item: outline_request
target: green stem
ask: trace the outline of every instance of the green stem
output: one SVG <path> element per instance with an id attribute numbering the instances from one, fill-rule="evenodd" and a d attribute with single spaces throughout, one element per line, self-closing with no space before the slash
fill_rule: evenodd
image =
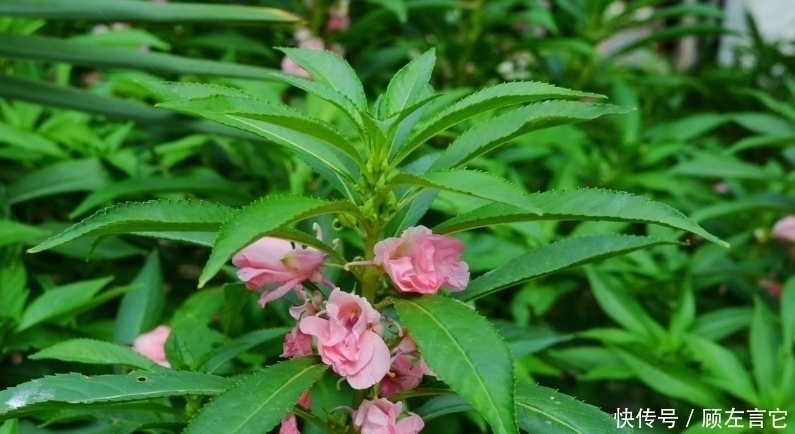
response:
<path id="1" fill-rule="evenodd" d="M 324 421 L 318 417 L 311 413 L 305 410 L 298 406 L 295 406 L 292 412 L 298 416 L 314 424 L 322 429 L 327 433 L 334 434 L 336 431 Z"/>
<path id="2" fill-rule="evenodd" d="M 391 395 L 387 398 L 391 401 L 396 402 L 404 400 L 408 398 L 422 396 L 432 396 L 445 395 L 456 394 L 453 390 L 449 389 L 437 388 L 417 388 L 419 389 L 414 389 L 404 392 Z"/>

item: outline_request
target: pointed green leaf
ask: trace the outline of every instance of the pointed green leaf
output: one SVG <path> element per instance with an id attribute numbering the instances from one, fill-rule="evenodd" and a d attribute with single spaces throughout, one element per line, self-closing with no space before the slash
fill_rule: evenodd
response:
<path id="1" fill-rule="evenodd" d="M 727 408 L 726 403 L 713 387 L 704 383 L 700 377 L 680 366 L 667 364 L 660 360 L 647 360 L 641 357 L 622 350 L 614 349 L 614 351 L 631 369 L 640 380 L 652 389 L 663 395 L 681 399 L 704 408 Z"/>
<path id="2" fill-rule="evenodd" d="M 154 201 L 127 203 L 118 205 L 101 210 L 59 234 L 48 239 L 29 250 L 30 254 L 46 250 L 77 238 L 139 232 L 171 232 L 175 231 L 198 232 L 214 232 L 220 229 L 222 223 L 230 217 L 234 210 L 224 206 L 208 202 L 188 200 L 152 200 Z"/>
<path id="3" fill-rule="evenodd" d="M 46 230 L 11 220 L 0 220 L 0 247 L 25 241 L 36 238 L 41 238 L 50 234 L 50 232 Z"/>
<path id="4" fill-rule="evenodd" d="M 175 101 L 159 104 L 158 106 L 174 110 L 183 111 L 197 114 L 208 113 L 215 115 L 222 115 L 237 116 L 254 119 L 265 124 L 272 124 L 309 135 L 325 146 L 334 148 L 342 152 L 354 161 L 362 165 L 359 153 L 347 139 L 329 123 L 311 117 L 301 112 L 283 104 L 276 104 L 249 97 L 222 95 L 213 95 L 206 97 Z"/>
<path id="5" fill-rule="evenodd" d="M 122 365 L 140 369 L 152 369 L 157 365 L 152 361 L 127 347 L 107 342 L 90 339 L 73 339 L 56 344 L 29 356 L 33 360 L 50 359 L 89 364 Z"/>
<path id="6" fill-rule="evenodd" d="M 149 256 L 144 266 L 132 281 L 133 289 L 125 294 L 120 302 L 114 326 L 114 339 L 117 344 L 130 345 L 138 335 L 155 328 L 159 323 L 165 303 L 165 295 L 163 278 L 158 251 L 154 250 Z"/>
<path id="7" fill-rule="evenodd" d="M 750 325 L 753 312 L 752 309 L 744 307 L 733 307 L 729 308 L 724 308 L 701 314 L 697 317 L 693 326 L 690 331 L 694 334 L 706 339 L 717 341 L 722 339 Z"/>
<path id="8" fill-rule="evenodd" d="M 570 396 L 558 392 L 552 389 L 536 385 L 524 383 L 518 383 L 516 393 L 516 402 L 517 420 L 520 427 L 529 433 L 560 434 L 618 434 L 630 432 L 632 430 L 618 429 L 615 418 L 593 406 L 584 403 Z"/>
<path id="9" fill-rule="evenodd" d="M 172 22 L 176 23 L 229 21 L 248 22 L 270 22 L 279 23 L 300 21 L 299 17 L 282 10 L 271 8 L 193 3 L 154 3 L 126 0 L 115 0 L 98 9 L 95 0 L 36 0 L 38 1 L 20 3 L 9 1 L 0 2 L 0 15 L 59 20 L 97 20 L 103 22 L 119 21 L 130 22 Z"/>
<path id="10" fill-rule="evenodd" d="M 482 113 L 507 106 L 535 102 L 547 99 L 560 98 L 564 99 L 583 98 L 605 98 L 601 95 L 576 91 L 557 87 L 549 84 L 537 82 L 509 82 L 499 84 L 476 92 L 456 102 L 440 112 L 410 138 L 400 153 L 398 159 L 401 160 L 428 139 L 458 123 Z"/>
<path id="11" fill-rule="evenodd" d="M 436 61 L 435 50 L 433 48 L 414 59 L 402 68 L 394 75 L 387 87 L 385 95 L 385 100 L 388 118 L 398 113 L 420 101 L 429 82 Z"/>
<path id="12" fill-rule="evenodd" d="M 419 416 L 426 422 L 445 415 L 473 410 L 473 407 L 464 399 L 457 395 L 440 395 L 429 400 L 420 407 L 412 411 Z"/>
<path id="13" fill-rule="evenodd" d="M 793 343 L 795 343 L 795 278 L 790 278 L 785 283 L 781 297 L 780 305 L 780 309 L 782 336 L 782 345 L 790 354 L 793 350 Z"/>
<path id="14" fill-rule="evenodd" d="M 0 143 L 4 143 L 19 149 L 34 152 L 39 154 L 53 156 L 59 158 L 67 158 L 67 152 L 62 149 L 57 143 L 37 133 L 18 129 L 8 124 L 4 123 L 0 125 Z"/>
<path id="15" fill-rule="evenodd" d="M 260 238 L 269 234 L 283 226 L 305 219 L 331 213 L 347 213 L 358 214 L 358 209 L 348 201 L 330 202 L 306 197 L 294 196 L 284 197 L 267 197 L 253 203 L 236 212 L 223 226 L 218 234 L 211 254 L 205 266 L 199 279 L 199 287 L 203 287 L 236 252 Z"/>
<path id="16" fill-rule="evenodd" d="M 754 386 L 748 371 L 732 352 L 711 340 L 692 335 L 688 335 L 685 340 L 689 351 L 693 353 L 694 358 L 702 364 L 707 374 L 705 381 L 746 402 L 760 405 Z"/>
<path id="17" fill-rule="evenodd" d="M 4 422 L 0 427 L 0 434 L 19 434 L 19 423 L 17 419 L 12 419 Z"/>
<path id="18" fill-rule="evenodd" d="M 451 233 L 491 225 L 525 221 L 548 220 L 594 220 L 640 222 L 665 226 L 688 231 L 727 248 L 728 244 L 708 232 L 677 210 L 663 203 L 650 201 L 640 196 L 636 196 L 628 193 L 597 189 L 575 189 L 528 194 L 528 200 L 537 206 L 542 214 L 531 214 L 513 205 L 496 203 L 486 205 L 448 220 L 434 228 L 435 233 Z"/>
<path id="19" fill-rule="evenodd" d="M 300 67 L 307 71 L 315 82 L 324 84 L 332 88 L 355 104 L 359 110 L 364 111 L 367 107 L 367 99 L 362 85 L 350 64 L 338 55 L 328 50 L 317 50 L 279 47 L 277 49 L 283 52 Z"/>
<path id="20" fill-rule="evenodd" d="M 11 204 L 17 203 L 41 197 L 70 192 L 83 191 L 91 191 L 107 185 L 110 181 L 110 177 L 100 161 L 96 159 L 83 159 L 81 160 L 71 160 L 63 161 L 35 171 L 30 172 L 10 186 L 7 192 L 8 199 Z"/>
<path id="21" fill-rule="evenodd" d="M 231 434 L 258 434 L 271 431 L 298 401 L 301 394 L 312 386 L 329 367 L 318 363 L 314 357 L 293 359 L 270 366 L 259 372 L 243 379 L 235 386 L 211 401 L 201 409 L 191 421 L 184 434 L 224 433 Z"/>
<path id="22" fill-rule="evenodd" d="M 47 291 L 31 302 L 25 311 L 20 321 L 17 331 L 26 329 L 35 325 L 68 313 L 81 307 L 85 304 L 91 302 L 100 291 L 112 281 L 114 277 L 110 276 L 102 278 L 69 284 Z"/>
<path id="23" fill-rule="evenodd" d="M 203 83 L 183 82 L 155 81 L 144 81 L 139 83 L 147 89 L 164 98 L 165 101 L 173 101 L 180 100 L 204 98 L 216 95 L 220 95 L 245 98 L 250 96 L 245 92 L 238 89 L 220 85 Z"/>
<path id="24" fill-rule="evenodd" d="M 657 245 L 672 244 L 679 244 L 674 241 L 662 240 L 640 236 L 607 234 L 577 237 L 565 239 L 552 244 L 535 249 L 487 273 L 472 281 L 464 291 L 453 294 L 457 298 L 467 301 L 482 297 L 511 286 L 542 276 L 580 265 L 627 253 L 632 251 Z"/>
<path id="25" fill-rule="evenodd" d="M 530 199 L 528 195 L 519 190 L 516 186 L 499 177 L 488 173 L 466 170 L 450 170 L 448 171 L 428 172 L 421 175 L 416 175 L 405 173 L 398 174 L 390 181 L 389 186 L 408 185 L 420 186 L 428 188 L 445 190 L 485 199 L 504 204 L 513 204 L 529 212 L 541 213 L 539 209 Z"/>
<path id="26" fill-rule="evenodd" d="M 759 393 L 762 402 L 767 402 L 774 394 L 779 385 L 779 345 L 781 341 L 778 328 L 772 315 L 767 308 L 759 299 L 754 299 L 754 310 L 750 330 L 750 352 L 754 377 Z"/>
<path id="27" fill-rule="evenodd" d="M 212 373 L 216 370 L 242 353 L 270 340 L 283 338 L 290 330 L 289 328 L 273 328 L 253 331 L 237 338 L 215 349 L 204 357 L 198 367 L 208 373 Z"/>
<path id="28" fill-rule="evenodd" d="M 491 323 L 464 304 L 443 296 L 424 296 L 417 298 L 393 300 L 401 321 L 414 338 L 425 361 L 437 376 L 477 409 L 489 423 L 496 434 L 509 434 L 518 433 L 513 402 L 515 384 L 512 357 L 505 342 Z"/>
<path id="29" fill-rule="evenodd" d="M 172 396 L 199 395 L 216 395 L 225 391 L 233 382 L 225 378 L 212 375 L 170 370 L 150 371 L 135 371 L 125 375 L 103 375 L 91 377 L 79 374 L 61 374 L 40 378 L 0 392 L 0 420 L 17 417 L 48 409 L 58 408 L 64 404 L 88 404 L 133 401 Z"/>
<path id="30" fill-rule="evenodd" d="M 617 106 L 602 104 L 589 104 L 572 101 L 546 101 L 519 108 L 476 125 L 458 137 L 432 165 L 430 170 L 436 170 L 457 167 L 514 139 L 532 131 L 553 126 L 591 120 L 606 115 L 627 113 L 629 109 Z"/>

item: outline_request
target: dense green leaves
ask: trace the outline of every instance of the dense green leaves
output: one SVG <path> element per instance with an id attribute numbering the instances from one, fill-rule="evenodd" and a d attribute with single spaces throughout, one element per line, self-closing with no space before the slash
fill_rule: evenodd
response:
<path id="1" fill-rule="evenodd" d="M 216 239 L 211 255 L 206 264 L 199 279 L 199 286 L 206 284 L 235 253 L 247 245 L 264 236 L 288 224 L 312 217 L 333 213 L 343 213 L 358 214 L 358 209 L 348 201 L 330 202 L 306 197 L 288 196 L 286 197 L 266 197 L 243 208 L 225 222 Z"/>
<path id="2" fill-rule="evenodd" d="M 508 287 L 531 279 L 576 266 L 652 246 L 666 244 L 676 244 L 676 241 L 661 240 L 648 237 L 607 234 L 576 237 L 565 239 L 549 245 L 537 248 L 471 281 L 466 290 L 455 294 L 455 297 L 465 301 L 479 298 Z"/>
<path id="3" fill-rule="evenodd" d="M 619 429 L 614 418 L 595 407 L 581 402 L 574 398 L 546 387 L 523 383 L 518 383 L 516 390 L 516 404 L 517 420 L 520 427 L 529 433 L 562 434 L 617 434 L 631 432 L 626 429 Z"/>
<path id="4" fill-rule="evenodd" d="M 188 434 L 199 433 L 222 432 L 232 434 L 257 434 L 268 431 L 277 425 L 284 416 L 297 402 L 301 394 L 312 386 L 327 369 L 327 365 L 317 364 L 316 358 L 297 358 L 273 365 L 255 374 L 245 377 L 234 387 L 214 399 L 201 409 L 184 432 Z"/>
<path id="5" fill-rule="evenodd" d="M 78 159 L 74 160 L 64 161 L 30 173 L 10 186 L 7 193 L 10 203 L 15 203 L 52 195 L 80 191 L 91 191 L 107 185 L 110 180 L 110 176 L 98 159 Z"/>
<path id="6" fill-rule="evenodd" d="M 434 227 L 434 233 L 451 233 L 489 225 L 538 220 L 595 220 L 641 222 L 661 225 L 688 231 L 723 246 L 728 247 L 726 243 L 708 232 L 677 210 L 663 203 L 655 202 L 627 193 L 596 189 L 575 189 L 528 194 L 528 200 L 539 208 L 540 214 L 531 214 L 513 205 L 496 203 L 487 205 L 457 216 Z"/>
<path id="7" fill-rule="evenodd" d="M 445 190 L 494 201 L 503 204 L 514 204 L 527 212 L 541 213 L 528 196 L 516 187 L 503 179 L 488 173 L 465 170 L 450 170 L 448 171 L 428 172 L 422 175 L 415 175 L 404 173 L 396 175 L 390 182 L 390 186 L 407 185 L 421 186 L 429 188 Z"/>
<path id="8" fill-rule="evenodd" d="M 207 202 L 187 200 L 155 200 L 151 201 L 120 204 L 100 211 L 63 232 L 48 239 L 28 251 L 32 253 L 43 251 L 75 239 L 83 237 L 142 232 L 150 233 L 179 231 L 194 232 L 215 232 L 220 228 L 222 223 L 230 217 L 234 210 L 224 206 Z"/>
<path id="9" fill-rule="evenodd" d="M 513 402 L 515 381 L 511 354 L 501 336 L 490 323 L 463 303 L 441 296 L 425 296 L 418 298 L 393 300 L 401 321 L 416 341 L 424 359 L 437 376 L 476 408 L 490 424 L 494 432 L 500 434 L 518 433 Z"/>
<path id="10" fill-rule="evenodd" d="M 160 262 L 160 256 L 156 250 L 147 259 L 145 265 L 139 272 L 132 282 L 133 289 L 126 293 L 120 302 L 114 326 L 114 339 L 116 343 L 126 345 L 132 343 L 137 336 L 152 329 L 157 326 L 165 304 L 165 295 L 163 277 Z"/>
<path id="11" fill-rule="evenodd" d="M 125 375 L 103 375 L 90 377 L 78 374 L 63 374 L 41 378 L 4 390 L 0 392 L 0 420 L 17 417 L 48 409 L 63 407 L 67 404 L 91 404 L 143 400 L 162 397 L 192 395 L 216 395 L 225 391 L 232 383 L 223 377 L 204 374 L 166 370 L 155 372 L 135 371 Z"/>
<path id="12" fill-rule="evenodd" d="M 73 362 L 93 364 L 122 365 L 140 369 L 153 369 L 157 365 L 149 359 L 131 350 L 130 348 L 108 342 L 89 339 L 75 339 L 62 342 L 33 354 L 29 357 L 34 360 L 45 359 L 53 359 Z"/>

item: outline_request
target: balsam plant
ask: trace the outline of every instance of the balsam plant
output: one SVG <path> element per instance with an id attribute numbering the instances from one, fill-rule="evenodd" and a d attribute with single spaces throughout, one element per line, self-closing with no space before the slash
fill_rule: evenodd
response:
<path id="1" fill-rule="evenodd" d="M 264 197 L 239 209 L 201 201 L 159 200 L 118 205 L 103 210 L 29 250 L 36 253 L 79 238 L 129 234 L 163 238 L 210 246 L 212 251 L 198 281 L 202 288 L 232 261 L 247 289 L 261 291 L 262 306 L 284 296 L 299 301 L 289 311 L 296 321 L 287 328 L 258 330 L 217 346 L 218 334 L 191 317 L 136 339 L 136 352 L 116 344 L 87 340 L 64 341 L 31 357 L 128 366 L 136 370 L 127 374 L 85 376 L 73 373 L 42 378 L 0 392 L 0 419 L 32 416 L 66 419 L 70 414 L 95 415 L 123 409 L 140 416 L 124 418 L 131 428 L 192 433 L 263 433 L 281 424 L 281 432 L 297 432 L 297 416 L 325 433 L 417 433 L 433 417 L 474 408 L 496 433 L 539 432 L 621 432 L 607 413 L 540 385 L 517 382 L 511 350 L 492 323 L 478 312 L 476 300 L 540 276 L 651 246 L 679 243 L 647 236 L 606 234 L 570 238 L 532 250 L 470 281 L 469 266 L 459 258 L 465 246 L 450 234 L 503 223 L 544 220 L 611 220 L 660 225 L 689 232 L 726 247 L 724 243 L 669 206 L 620 192 L 586 189 L 529 193 L 492 174 L 465 169 L 470 161 L 536 129 L 627 112 L 626 108 L 588 102 L 602 96 L 535 82 L 510 82 L 488 87 L 442 107 L 432 104 L 439 96 L 428 83 L 436 60 L 432 49 L 401 68 L 371 107 L 353 68 L 329 51 L 282 49 L 311 79 L 276 73 L 271 75 L 335 105 L 349 122 L 343 130 L 280 103 L 260 100 L 232 88 L 186 83 L 150 83 L 146 85 L 166 98 L 161 106 L 196 115 L 252 133 L 291 150 L 335 189 L 325 198 L 292 195 Z M 225 377 L 216 374 L 225 364 L 263 341 L 284 336 L 284 361 L 239 376 Z M 418 224 L 440 190 L 482 199 L 486 204 L 429 228 Z M 338 239 L 329 243 L 317 224 L 316 238 L 294 228 L 302 221 L 317 221 L 328 215 L 334 218 L 332 227 L 353 245 L 346 248 Z M 307 393 L 323 376 L 334 381 L 341 392 L 318 403 Z M 453 127 L 497 109 L 500 113 L 456 135 Z M 229 303 L 251 294 L 236 285 L 228 286 Z M 456 137 L 440 151 L 427 144 L 449 136 Z"/>

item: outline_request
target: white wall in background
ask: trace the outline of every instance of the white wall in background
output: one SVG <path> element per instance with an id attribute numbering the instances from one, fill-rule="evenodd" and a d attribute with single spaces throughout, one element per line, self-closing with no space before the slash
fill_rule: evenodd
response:
<path id="1" fill-rule="evenodd" d="M 795 0 L 726 0 L 725 5 L 726 17 L 724 23 L 726 28 L 745 33 L 747 29 L 745 21 L 745 12 L 750 12 L 754 17 L 761 34 L 767 41 L 795 41 Z M 734 63 L 734 51 L 737 46 L 745 43 L 745 36 L 723 36 L 721 42 L 718 57 L 720 64 L 728 66 Z"/>

